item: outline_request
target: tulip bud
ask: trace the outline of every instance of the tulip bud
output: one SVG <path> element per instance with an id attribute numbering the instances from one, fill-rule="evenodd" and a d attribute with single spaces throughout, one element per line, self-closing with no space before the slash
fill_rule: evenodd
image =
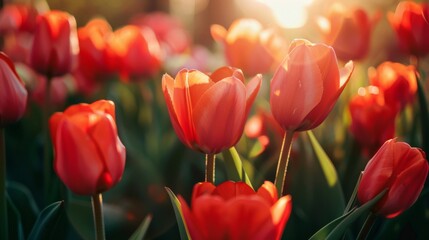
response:
<path id="1" fill-rule="evenodd" d="M 68 188 L 76 194 L 85 195 L 91 195 L 103 192 L 114 186 L 121 178 L 124 170 L 125 162 L 125 148 L 118 137 L 115 119 L 115 111 L 113 102 L 104 100 L 100 100 L 90 104 L 77 104 L 68 108 L 63 112 L 58 112 L 52 115 L 50 119 L 50 131 L 54 149 L 54 169 L 59 177 Z"/>
<path id="2" fill-rule="evenodd" d="M 0 52 L 0 116 L 0 126 L 3 126 L 8 123 L 14 122 L 22 117 L 26 109 L 27 102 L 27 98 L 28 94 L 23 82 L 18 75 L 15 69 L 14 65 L 8 56 L 2 52 Z"/>
<path id="3" fill-rule="evenodd" d="M 395 138 L 385 142 L 383 145 L 365 167 L 361 180 L 359 184 L 357 196 L 360 203 L 363 204 L 369 201 L 385 190 L 388 190 L 385 194 L 373 208 L 373 213 L 390 218 L 397 216 L 410 207 L 417 199 L 421 192 L 428 174 L 429 166 L 424 152 L 420 149 L 411 147 L 405 142 L 397 142 Z"/>
<path id="4" fill-rule="evenodd" d="M 333 48 L 323 44 L 313 44 L 305 40 L 294 40 L 290 45 L 288 54 L 278 68 L 271 81 L 270 103 L 273 116 L 285 131 L 303 131 L 313 129 L 322 123 L 332 109 L 350 77 L 353 70 L 353 62 L 348 62 L 343 69 L 338 69 L 337 59 Z"/>
<path id="5" fill-rule="evenodd" d="M 76 30 L 76 22 L 73 16 L 65 12 L 57 11 L 50 11 L 38 17 L 37 23 L 30 55 L 30 64 L 34 70 L 41 74 L 50 78 L 63 75 L 72 71 L 75 65 L 75 61 L 79 52 L 79 48 Z"/>
<path id="6" fill-rule="evenodd" d="M 216 186 L 208 182 L 198 183 L 194 186 L 190 208 L 181 196 L 178 197 L 181 204 L 184 220 L 189 231 L 190 236 L 195 240 L 204 239 L 228 239 L 232 240 L 245 239 L 280 239 L 291 212 L 292 206 L 290 195 L 284 196 L 279 199 L 277 195 L 277 191 L 274 185 L 270 182 L 266 181 L 256 192 L 244 183 L 228 181 Z"/>
<path id="7" fill-rule="evenodd" d="M 170 117 L 173 126 L 180 140 L 187 146 L 192 149 L 207 153 L 218 153 L 235 145 L 239 140 L 243 132 L 245 122 L 251 106 L 258 92 L 261 82 L 262 75 L 255 76 L 245 87 L 243 73 L 239 69 L 228 67 L 221 67 L 209 76 L 196 70 L 191 70 L 183 69 L 177 74 L 175 80 L 167 74 L 163 75 L 162 86 Z"/>

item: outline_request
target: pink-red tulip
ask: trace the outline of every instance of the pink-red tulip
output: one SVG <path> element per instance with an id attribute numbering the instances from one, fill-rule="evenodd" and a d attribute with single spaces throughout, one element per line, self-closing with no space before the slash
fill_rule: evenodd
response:
<path id="1" fill-rule="evenodd" d="M 52 142 L 54 147 L 54 170 L 65 185 L 72 191 L 77 194 L 84 195 L 91 195 L 103 192 L 114 186 L 121 178 L 124 170 L 125 162 L 125 148 L 118 137 L 115 119 L 115 110 L 113 101 L 100 100 L 90 104 L 77 104 L 68 108 L 63 112 L 58 112 L 52 115 L 49 122 Z"/>
<path id="2" fill-rule="evenodd" d="M 278 68 L 271 81 L 270 103 L 272 112 L 274 117 L 284 130 L 289 131 L 303 131 L 315 128 L 322 123 L 332 109 L 350 77 L 353 70 L 353 62 L 348 62 L 343 69 L 339 69 L 336 56 L 333 48 L 323 44 L 313 44 L 305 40 L 294 40 L 289 47 L 289 53 Z"/>
<path id="3" fill-rule="evenodd" d="M 406 142 L 397 142 L 396 139 L 387 140 L 366 166 L 359 184 L 357 196 L 360 203 L 364 204 L 372 199 L 384 190 L 387 190 L 384 196 L 373 208 L 373 213 L 390 218 L 397 216 L 410 207 L 417 199 L 421 192 L 428 174 L 429 166 L 424 152 L 420 149 L 411 147 Z"/>
<path id="4" fill-rule="evenodd" d="M 9 57 L 2 52 L 0 52 L 0 127 L 8 123 L 14 122 L 21 118 L 25 112 L 27 103 L 27 96 L 28 94 L 23 82 L 18 75 L 12 62 Z"/>
<path id="5" fill-rule="evenodd" d="M 212 184 L 207 182 L 198 183 L 194 186 L 190 208 L 186 202 L 181 196 L 178 197 L 180 202 L 185 222 L 191 238 L 195 240 L 226 239 L 232 240 L 245 239 L 251 240 L 268 239 L 280 239 L 284 228 L 289 218 L 292 206 L 290 195 L 284 196 L 278 199 L 276 187 L 270 182 L 266 181 L 256 192 L 244 183 L 227 181 L 216 187 Z"/>
<path id="6" fill-rule="evenodd" d="M 365 58 L 369 52 L 371 39 L 371 33 L 375 24 L 379 18 L 377 13 L 373 19 L 370 19 L 365 11 L 360 8 L 346 8 L 342 5 L 334 4 L 326 18 L 320 18 L 318 22 L 324 37 L 324 43 L 333 47 L 338 58 L 343 61 L 354 60 L 360 60 Z"/>
<path id="7" fill-rule="evenodd" d="M 236 144 L 241 137 L 246 119 L 252 104 L 259 90 L 262 78 L 261 74 L 256 76 L 245 86 L 243 73 L 239 69 L 228 67 L 223 67 L 218 69 L 210 75 L 205 74 L 196 70 L 190 70 L 184 69 L 179 72 L 174 79 L 166 73 L 162 80 L 162 86 L 171 121 L 176 133 L 181 141 L 187 146 L 192 149 L 207 153 L 218 153 L 225 149 L 229 148 Z"/>
<path id="8" fill-rule="evenodd" d="M 242 69 L 245 74 L 254 75 L 260 73 L 266 73 L 270 71 L 281 61 L 282 55 L 284 52 L 285 41 L 272 29 L 263 29 L 262 25 L 257 20 L 251 19 L 238 19 L 232 23 L 229 29 L 227 30 L 222 26 L 216 24 L 211 26 L 211 34 L 214 39 L 222 44 L 224 48 L 225 58 L 230 66 Z"/>
<path id="9" fill-rule="evenodd" d="M 349 110 L 351 117 L 350 131 L 353 136 L 362 149 L 364 155 L 371 156 L 389 139 L 393 138 L 395 134 L 395 119 L 397 112 L 395 108 L 386 104 L 383 94 L 380 89 L 374 86 L 370 86 L 366 88 L 360 88 L 357 95 L 352 98 L 349 103 Z"/>
<path id="10" fill-rule="evenodd" d="M 399 111 L 403 109 L 407 104 L 413 103 L 417 91 L 417 87 L 416 70 L 414 66 L 410 65 L 404 65 L 400 63 L 388 62 L 384 62 L 377 67 L 375 71 L 370 71 L 370 84 L 378 87 L 384 94 L 386 104 L 393 107 Z"/>
<path id="11" fill-rule="evenodd" d="M 37 10 L 29 5 L 21 4 L 7 4 L 0 10 L 0 33 L 4 34 L 11 32 L 22 31 L 33 32 L 36 26 L 36 19 L 38 14 Z"/>
<path id="12" fill-rule="evenodd" d="M 429 5 L 426 3 L 418 3 L 411 1 L 403 1 L 398 4 L 395 13 L 388 13 L 388 19 L 398 38 L 400 45 L 404 51 L 408 54 L 414 55 L 419 57 L 424 56 L 429 53 L 429 46 L 428 42 L 429 34 Z"/>
<path id="13" fill-rule="evenodd" d="M 36 28 L 34 33 L 34 37 L 30 55 L 30 64 L 35 71 L 49 78 L 63 75 L 72 71 L 75 66 L 79 47 L 78 43 L 75 18 L 71 15 L 65 12 L 53 10 L 55 11 L 50 11 L 38 17 Z"/>

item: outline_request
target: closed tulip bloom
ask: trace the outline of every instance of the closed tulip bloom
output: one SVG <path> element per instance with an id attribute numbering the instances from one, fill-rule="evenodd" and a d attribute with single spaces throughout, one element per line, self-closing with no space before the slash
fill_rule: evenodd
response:
<path id="1" fill-rule="evenodd" d="M 64 75 L 71 72 L 75 66 L 75 63 L 79 49 L 78 40 L 76 30 L 76 22 L 73 16 L 65 12 L 57 11 L 50 11 L 38 17 L 36 28 L 34 33 L 34 37 L 30 55 L 30 65 L 38 73 L 50 78 Z"/>
<path id="2" fill-rule="evenodd" d="M 406 53 L 421 57 L 429 53 L 429 46 L 428 42 L 429 34 L 429 5 L 426 3 L 418 3 L 411 1 L 403 1 L 398 4 L 395 13 L 388 13 L 388 19 L 398 38 L 401 47 Z"/>
<path id="3" fill-rule="evenodd" d="M 18 75 L 12 62 L 9 57 L 2 52 L 0 52 L 0 118 L 0 127 L 8 123 L 14 122 L 18 120 L 22 117 L 25 112 L 27 103 L 27 98 L 28 94 L 23 82 Z"/>
<path id="4" fill-rule="evenodd" d="M 371 39 L 371 34 L 375 24 L 379 18 L 377 13 L 372 20 L 363 9 L 357 8 L 346 8 L 338 4 L 334 4 L 326 18 L 320 18 L 318 23 L 323 34 L 324 40 L 325 43 L 333 47 L 338 58 L 343 61 L 354 60 L 361 60 L 365 58 L 369 52 Z"/>
<path id="5" fill-rule="evenodd" d="M 77 194 L 84 195 L 91 195 L 103 192 L 114 186 L 121 178 L 124 170 L 125 162 L 125 148 L 118 137 L 116 128 L 114 102 L 104 100 L 100 100 L 90 104 L 77 104 L 68 108 L 63 112 L 58 112 L 52 115 L 50 119 L 50 131 L 54 149 L 54 170 L 65 185 L 72 191 Z"/>
<path id="6" fill-rule="evenodd" d="M 387 104 L 393 107 L 399 111 L 403 109 L 407 104 L 413 103 L 417 91 L 417 87 L 416 70 L 414 66 L 410 65 L 404 65 L 400 63 L 388 62 L 384 62 L 378 66 L 375 70 L 373 69 L 369 72 L 370 84 L 376 86 L 382 90 Z"/>
<path id="7" fill-rule="evenodd" d="M 350 131 L 354 138 L 362 149 L 362 153 L 367 156 L 371 156 L 389 139 L 393 138 L 395 135 L 395 121 L 397 113 L 395 108 L 386 104 L 384 96 L 380 89 L 374 86 L 370 86 L 368 87 L 359 89 L 358 94 L 352 97 L 349 103 L 349 109 L 351 120 Z"/>
<path id="8" fill-rule="evenodd" d="M 359 185 L 357 194 L 359 202 L 363 204 L 369 201 L 386 189 L 387 191 L 373 209 L 374 213 L 388 218 L 392 218 L 397 216 L 412 206 L 420 194 L 424 185 L 429 169 L 425 154 L 421 149 L 410 147 L 406 142 L 397 142 L 395 138 L 385 142 L 383 145 L 369 162 L 365 168 Z"/>
<path id="9" fill-rule="evenodd" d="M 238 19 L 232 23 L 229 29 L 227 30 L 222 26 L 216 24 L 211 26 L 211 34 L 214 39 L 222 44 L 224 48 L 225 58 L 230 66 L 242 69 L 245 74 L 254 75 L 260 73 L 266 73 L 272 70 L 281 60 L 282 55 L 284 52 L 285 41 L 277 33 L 271 29 L 263 29 L 262 25 L 257 21 L 253 19 Z"/>
<path id="10" fill-rule="evenodd" d="M 267 239 L 280 239 L 284 228 L 289 218 L 292 207 L 291 199 L 290 195 L 285 196 L 278 199 L 276 188 L 271 182 L 266 181 L 256 192 L 243 182 L 237 182 L 227 181 L 216 187 L 212 184 L 207 182 L 199 183 L 194 186 L 190 208 L 186 202 L 180 195 L 179 198 L 184 219 L 190 235 L 192 239 L 196 240 L 227 239 L 233 240 L 244 239 L 252 240 Z"/>
<path id="11" fill-rule="evenodd" d="M 261 74 L 256 76 L 245 86 L 243 73 L 239 69 L 228 67 L 221 67 L 210 75 L 205 74 L 196 70 L 183 69 L 178 73 L 174 79 L 167 74 L 163 75 L 162 86 L 171 121 L 176 133 L 181 141 L 189 148 L 206 153 L 218 153 L 225 149 L 229 148 L 236 144 L 241 137 L 246 119 L 252 104 L 259 90 L 262 78 Z"/>
<path id="12" fill-rule="evenodd" d="M 278 68 L 271 81 L 270 100 L 271 109 L 273 116 L 285 131 L 303 131 L 315 128 L 322 123 L 332 109 L 350 77 L 353 70 L 353 62 L 348 62 L 343 69 L 339 69 L 336 56 L 333 48 L 323 44 L 313 44 L 305 40 L 294 40 L 289 47 L 289 53 Z"/>

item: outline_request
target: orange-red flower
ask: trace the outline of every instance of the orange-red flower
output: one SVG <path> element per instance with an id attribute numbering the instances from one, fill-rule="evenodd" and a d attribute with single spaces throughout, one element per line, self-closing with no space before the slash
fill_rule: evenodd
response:
<path id="1" fill-rule="evenodd" d="M 7 55 L 0 51 L 0 127 L 4 126 L 4 124 L 16 121 L 22 117 L 26 109 L 27 101 L 27 96 L 28 94 L 23 82 L 18 75 L 15 69 L 14 65 Z"/>
<path id="2" fill-rule="evenodd" d="M 324 43 L 333 47 L 338 58 L 343 61 L 364 59 L 367 55 L 370 48 L 371 34 L 375 24 L 379 18 L 377 13 L 373 19 L 370 19 L 365 11 L 360 8 L 346 8 L 342 5 L 334 4 L 326 18 L 320 18 L 318 22 L 324 36 Z"/>
<path id="3" fill-rule="evenodd" d="M 313 44 L 305 40 L 294 40 L 289 47 L 289 53 L 278 68 L 271 81 L 270 103 L 272 112 L 274 117 L 281 126 L 287 131 L 302 131 L 312 129 L 320 125 L 332 109 L 350 77 L 353 70 L 353 62 L 348 62 L 343 69 L 338 69 L 337 59 L 333 48 L 323 44 Z"/>
<path id="4" fill-rule="evenodd" d="M 364 154 L 371 157 L 387 140 L 393 138 L 395 134 L 395 119 L 397 112 L 395 108 L 385 103 L 383 94 L 380 89 L 374 86 L 370 86 L 366 88 L 360 88 L 357 95 L 352 98 L 349 103 L 349 110 L 351 117 L 350 131 L 360 146 Z"/>
<path id="5" fill-rule="evenodd" d="M 262 76 L 257 74 L 245 87 L 243 73 L 239 69 L 228 67 L 223 67 L 218 69 L 210 75 L 205 74 L 196 70 L 191 70 L 183 69 L 178 73 L 174 79 L 166 73 L 162 80 L 162 86 L 170 117 L 173 126 L 180 140 L 188 147 L 206 153 L 218 153 L 225 149 L 229 148 L 236 144 L 241 137 L 246 119 L 251 106 L 258 92 L 261 82 Z"/>
<path id="6" fill-rule="evenodd" d="M 125 162 L 125 148 L 118 137 L 116 128 L 114 102 L 104 100 L 100 100 L 90 104 L 77 104 L 68 108 L 63 112 L 58 112 L 52 115 L 49 122 L 55 157 L 54 162 L 54 169 L 59 177 L 68 188 L 76 194 L 85 195 L 91 195 L 105 191 L 114 186 L 121 178 L 124 170 Z"/>
<path id="7" fill-rule="evenodd" d="M 198 183 L 194 186 L 190 208 L 184 199 L 180 196 L 178 197 L 180 202 L 185 222 L 191 238 L 195 240 L 226 239 L 234 240 L 243 239 L 253 240 L 266 239 L 280 239 L 284 228 L 289 218 L 292 206 L 290 195 L 284 196 L 278 199 L 276 187 L 270 182 L 266 181 L 256 192 L 244 183 L 227 181 L 216 187 L 212 184 L 207 182 Z"/>
<path id="8" fill-rule="evenodd" d="M 263 29 L 262 25 L 257 21 L 253 19 L 238 19 L 232 23 L 229 29 L 227 30 L 222 26 L 216 24 L 211 26 L 211 36 L 217 41 L 222 43 L 226 59 L 230 66 L 239 68 L 243 70 L 245 74 L 254 75 L 260 73 L 265 73 L 271 71 L 281 60 L 282 55 L 284 52 L 285 41 L 272 29 Z"/>
<path id="9" fill-rule="evenodd" d="M 416 70 L 414 66 L 410 65 L 404 65 L 400 63 L 388 62 L 384 62 L 377 67 L 375 71 L 370 71 L 370 84 L 378 87 L 384 94 L 386 104 L 393 107 L 399 111 L 403 109 L 407 104 L 413 103 L 417 91 L 417 87 Z"/>
<path id="10" fill-rule="evenodd" d="M 421 192 L 428 174 L 429 166 L 424 152 L 420 149 L 411 147 L 405 142 L 397 142 L 395 138 L 385 142 L 379 150 L 366 166 L 359 184 L 357 195 L 360 203 L 363 204 L 369 201 L 386 189 L 387 191 L 382 199 L 377 203 L 373 209 L 374 213 L 384 216 L 388 218 L 392 218 L 400 214 L 411 206 L 417 199 Z"/>
<path id="11" fill-rule="evenodd" d="M 162 57 L 160 46 L 153 31 L 147 27 L 139 27 L 131 25 L 128 25 L 115 31 L 114 30 L 114 35 L 109 44 L 109 47 L 116 56 L 116 66 L 123 80 L 127 81 L 133 78 L 153 76 L 154 74 L 158 73 L 161 67 Z"/>
<path id="12" fill-rule="evenodd" d="M 428 42 L 429 34 L 429 5 L 426 3 L 418 3 L 411 1 L 403 1 L 398 4 L 395 13 L 388 13 L 388 19 L 398 38 L 400 45 L 406 53 L 418 56 L 424 56 L 429 53 L 429 46 Z"/>
<path id="13" fill-rule="evenodd" d="M 50 78 L 57 76 L 61 76 L 72 71 L 75 66 L 79 47 L 78 43 L 75 18 L 71 15 L 65 12 L 53 10 L 55 11 L 50 11 L 38 17 L 36 28 L 34 33 L 34 37 L 30 55 L 30 64 L 34 70 L 41 74 Z"/>

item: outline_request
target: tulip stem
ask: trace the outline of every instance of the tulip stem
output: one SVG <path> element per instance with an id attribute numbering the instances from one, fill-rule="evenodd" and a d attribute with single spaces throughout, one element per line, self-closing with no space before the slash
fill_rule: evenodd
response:
<path id="1" fill-rule="evenodd" d="M 4 219 L 0 225 L 0 238 L 3 239 L 8 239 L 8 223 L 7 207 L 6 180 L 6 162 L 5 149 L 4 132 L 4 128 L 0 126 L 0 219 Z"/>
<path id="2" fill-rule="evenodd" d="M 44 173 L 43 171 L 44 181 L 45 201 L 50 202 L 50 197 L 49 199 L 50 191 L 49 187 L 50 185 L 51 166 L 50 155 L 50 147 L 49 140 L 50 142 L 49 133 L 49 117 L 51 113 L 51 93 L 50 95 L 51 87 L 51 82 L 52 78 L 48 77 L 47 76 L 46 81 L 45 96 L 43 110 L 43 118 L 42 120 L 43 132 L 42 132 L 44 140 L 43 145 L 43 159 Z"/>
<path id="3" fill-rule="evenodd" d="M 286 194 L 285 189 L 286 177 L 289 159 L 294 131 L 286 131 L 284 135 L 283 141 L 281 149 L 277 167 L 275 181 L 275 185 L 277 189 L 279 196 L 283 196 Z"/>
<path id="4" fill-rule="evenodd" d="M 365 240 L 367 237 L 375 221 L 376 217 L 372 212 L 370 212 L 367 218 L 364 223 L 364 224 L 361 230 L 358 235 L 357 239 L 360 240 Z"/>
<path id="5" fill-rule="evenodd" d="M 96 240 L 105 240 L 105 231 L 104 227 L 103 210 L 103 205 L 102 196 L 101 192 L 96 194 L 92 195 L 91 201 L 92 199 L 93 216 L 96 235 Z"/>
<path id="6" fill-rule="evenodd" d="M 213 183 L 214 185 L 215 179 L 215 154 L 206 154 L 205 167 L 205 181 L 208 182 Z"/>

